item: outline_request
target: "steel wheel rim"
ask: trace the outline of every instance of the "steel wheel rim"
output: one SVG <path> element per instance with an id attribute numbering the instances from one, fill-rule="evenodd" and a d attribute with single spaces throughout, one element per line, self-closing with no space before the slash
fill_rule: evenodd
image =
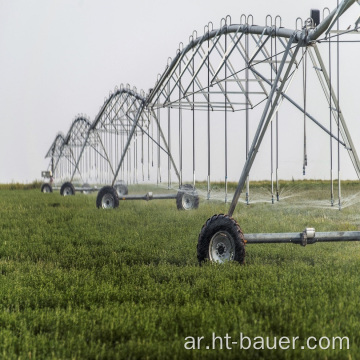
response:
<path id="1" fill-rule="evenodd" d="M 123 190 L 124 189 L 120 186 L 115 186 L 115 189 L 119 197 L 120 196 L 125 195 L 125 192 L 121 190 Z"/>
<path id="2" fill-rule="evenodd" d="M 215 262 L 222 263 L 226 261 L 230 261 L 234 259 L 235 251 L 235 244 L 234 240 L 228 232 L 224 231 L 220 231 L 213 235 L 210 241 L 209 248 L 209 259 Z"/>
<path id="3" fill-rule="evenodd" d="M 110 194 L 105 194 L 102 198 L 102 208 L 107 209 L 114 208 L 115 204 L 114 197 Z"/>
<path id="4" fill-rule="evenodd" d="M 50 192 L 50 188 L 47 186 L 46 185 L 43 189 L 43 193 L 49 193 Z"/>
<path id="5" fill-rule="evenodd" d="M 191 195 L 185 193 L 182 198 L 182 205 L 185 210 L 189 210 L 193 208 L 194 206 L 194 200 L 195 198 Z"/>
<path id="6" fill-rule="evenodd" d="M 70 187 L 66 187 L 63 192 L 63 196 L 73 195 L 72 194 L 72 189 Z"/>

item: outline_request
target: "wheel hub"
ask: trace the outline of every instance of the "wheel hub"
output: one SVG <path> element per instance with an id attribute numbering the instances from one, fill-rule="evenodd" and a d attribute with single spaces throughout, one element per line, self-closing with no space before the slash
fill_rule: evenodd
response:
<path id="1" fill-rule="evenodd" d="M 234 259 L 235 249 L 235 243 L 232 237 L 228 232 L 224 231 L 220 231 L 216 233 L 211 239 L 209 245 L 209 260 L 217 262 L 222 263 L 226 261 L 230 261 Z"/>
<path id="2" fill-rule="evenodd" d="M 67 187 L 64 189 L 63 195 L 64 193 L 64 196 L 71 195 L 72 193 L 72 192 L 71 188 Z"/>
<path id="3" fill-rule="evenodd" d="M 193 204 L 193 198 L 192 196 L 188 194 L 184 194 L 183 197 L 182 201 L 183 205 L 183 208 L 186 210 L 192 209 L 194 205 Z"/>
<path id="4" fill-rule="evenodd" d="M 114 198 L 109 194 L 105 194 L 102 199 L 102 208 L 106 209 L 113 208 L 114 208 Z"/>
<path id="5" fill-rule="evenodd" d="M 124 189 L 120 186 L 115 186 L 115 190 L 117 191 L 118 195 L 118 196 L 122 196 L 126 194 L 125 193 Z"/>
<path id="6" fill-rule="evenodd" d="M 219 256 L 223 255 L 226 251 L 226 247 L 225 244 L 221 243 L 218 243 L 216 247 L 217 249 L 217 251 L 216 251 Z"/>

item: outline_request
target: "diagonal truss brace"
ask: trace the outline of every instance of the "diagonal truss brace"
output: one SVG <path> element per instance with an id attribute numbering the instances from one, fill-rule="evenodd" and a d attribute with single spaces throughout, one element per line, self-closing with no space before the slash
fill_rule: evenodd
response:
<path id="1" fill-rule="evenodd" d="M 284 69 L 286 60 L 290 52 L 291 47 L 295 39 L 295 33 L 289 40 L 288 44 L 282 59 L 275 79 L 273 84 L 262 115 L 249 152 L 248 157 L 245 163 L 229 209 L 228 214 L 231 218 L 235 209 L 248 175 L 250 171 L 268 126 L 277 107 L 281 94 L 285 88 L 286 81 L 282 82 L 278 92 L 276 90 L 282 73 Z M 287 67 L 285 74 L 284 79 L 288 78 L 300 47 L 304 45 L 301 39 L 297 45 L 295 50 Z M 273 99 L 275 92 L 276 94 L 274 101 Z"/>
<path id="2" fill-rule="evenodd" d="M 357 175 L 360 180 L 360 162 L 353 142 L 349 131 L 347 127 L 345 119 L 341 110 L 339 104 L 337 97 L 333 88 L 331 85 L 330 79 L 318 48 L 315 43 L 312 48 L 310 46 L 309 51 L 310 57 L 315 68 L 317 75 L 322 86 L 324 90 L 325 95 L 330 107 L 330 99 L 332 99 L 331 102 L 336 108 L 332 111 L 336 124 L 340 126 L 340 132 L 345 144 L 347 150 Z M 314 49 L 315 57 L 311 50 Z M 319 65 L 319 67 L 316 62 L 316 58 Z"/>

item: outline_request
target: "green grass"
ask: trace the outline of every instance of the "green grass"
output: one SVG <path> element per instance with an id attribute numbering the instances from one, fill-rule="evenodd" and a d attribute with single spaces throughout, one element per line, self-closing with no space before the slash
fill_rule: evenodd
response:
<path id="1" fill-rule="evenodd" d="M 241 266 L 235 263 L 198 265 L 196 255 L 197 237 L 207 218 L 217 213 L 226 213 L 228 205 L 218 201 L 201 200 L 199 210 L 186 212 L 176 210 L 175 200 L 151 201 L 121 201 L 118 209 L 107 211 L 95 209 L 96 194 L 62 197 L 57 193 L 43 194 L 38 190 L 22 190 L 12 191 L 4 186 L 0 192 L 0 359 L 181 359 L 185 358 L 298 359 L 358 359 L 360 355 L 360 308 L 358 304 L 360 291 L 360 243 L 313 244 L 304 248 L 297 245 L 247 245 L 246 265 Z M 359 230 L 360 213 L 359 184 L 353 182 L 343 183 L 344 208 L 340 211 L 328 206 L 328 182 L 282 182 L 282 193 L 289 197 L 273 205 L 269 203 L 269 182 L 251 184 L 251 195 L 257 201 L 249 205 L 240 203 L 234 215 L 245 233 L 302 231 L 306 226 L 313 226 L 318 231 L 343 230 Z M 241 333 L 249 337 L 300 336 L 296 350 L 240 350 L 235 346 L 230 350 L 206 350 L 205 345 L 211 346 L 212 333 L 224 337 L 227 333 L 236 341 Z M 350 340 L 350 350 L 301 350 L 308 336 L 320 337 L 347 336 Z M 205 337 L 201 350 L 185 350 L 184 345 L 187 336 Z M 212 190 L 220 192 L 220 184 L 214 184 Z M 146 186 L 139 189 L 140 194 Z"/>

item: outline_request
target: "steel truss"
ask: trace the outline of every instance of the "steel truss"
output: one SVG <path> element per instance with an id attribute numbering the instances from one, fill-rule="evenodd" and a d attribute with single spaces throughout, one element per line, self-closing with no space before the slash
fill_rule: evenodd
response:
<path id="1" fill-rule="evenodd" d="M 82 114 L 74 119 L 66 136 L 60 133 L 56 137 L 54 141 L 46 155 L 46 158 L 51 157 L 50 168 L 55 179 L 60 179 L 65 180 L 69 179 L 76 163 L 79 157 L 79 148 L 83 145 L 85 137 L 89 130 L 91 124 L 89 118 Z"/>
<path id="2" fill-rule="evenodd" d="M 336 94 L 331 79 L 331 70 L 327 69 L 318 49 L 319 37 L 325 33 L 327 40 L 339 18 L 356 0 L 344 0 L 317 25 L 312 18 L 305 22 L 300 29 L 288 29 L 281 26 L 281 18 L 268 16 L 265 26 L 253 25 L 252 17 L 241 16 L 239 24 L 231 24 L 231 17 L 223 18 L 220 29 L 214 29 L 212 23 L 207 25 L 202 36 L 191 35 L 187 46 L 181 45 L 178 51 L 147 96 L 142 92 L 122 86 L 109 95 L 92 123 L 80 116 L 73 123 L 66 137 L 59 134 L 46 155 L 51 157 L 52 172 L 57 174 L 59 166 L 65 160 L 68 168 L 60 176 L 71 173 L 70 181 L 77 176 L 81 179 L 99 183 L 112 183 L 100 190 L 96 201 L 97 207 L 108 208 L 118 207 L 120 199 L 144 200 L 176 198 L 178 209 L 197 208 L 199 201 L 194 185 L 183 185 L 183 158 L 192 159 L 193 181 L 195 186 L 195 124 L 200 113 L 205 114 L 206 132 L 202 131 L 199 137 L 206 137 L 207 149 L 207 198 L 210 199 L 211 157 L 212 153 L 211 128 L 214 121 L 220 119 L 217 114 L 223 114 L 224 128 L 225 202 L 227 200 L 228 154 L 229 117 L 237 119 L 244 114 L 245 124 L 245 134 L 243 138 L 246 156 L 239 181 L 227 214 L 214 215 L 204 224 L 199 235 L 197 249 L 199 263 L 207 259 L 219 262 L 229 260 L 244 261 L 246 238 L 248 243 L 296 243 L 304 246 L 315 242 L 360 241 L 360 232 L 317 233 L 310 227 L 299 233 L 269 234 L 244 234 L 232 216 L 246 184 L 246 200 L 249 194 L 249 174 L 265 135 L 270 127 L 271 141 L 271 167 L 272 201 L 279 200 L 278 173 L 278 111 L 285 99 L 304 115 L 304 153 L 303 172 L 307 165 L 306 134 L 306 120 L 311 120 L 338 145 L 339 208 L 341 209 L 340 196 L 340 145 L 346 149 L 360 179 L 360 162 L 339 104 L 339 79 Z M 175 195 L 120 195 L 115 182 L 119 178 L 137 182 L 138 172 L 138 148 L 141 141 L 140 163 L 143 181 L 145 156 L 144 135 L 147 139 L 148 179 L 150 175 L 150 159 L 152 167 L 157 162 L 157 183 L 161 182 L 162 155 L 167 157 L 168 187 L 171 188 L 171 173 L 175 172 L 181 190 Z M 330 109 L 330 130 L 308 112 L 306 97 L 307 68 L 308 54 Z M 303 102 L 301 105 L 287 94 L 289 88 L 301 66 L 303 70 Z M 258 121 L 251 119 L 257 126 L 251 142 L 249 132 L 250 110 L 259 109 L 260 114 Z M 192 156 L 185 155 L 183 136 L 192 136 Z M 71 183 L 67 181 L 61 188 L 61 194 L 73 194 L 75 190 Z M 273 154 L 274 132 L 275 147 L 276 195 L 273 182 L 274 163 Z M 41 191 L 52 192 L 51 186 L 44 184 Z M 175 145 L 171 142 L 174 132 L 179 136 Z M 337 125 L 337 135 L 332 130 L 332 120 Z M 359 18 L 353 30 L 357 32 L 360 22 Z M 193 127 L 184 125 L 187 117 Z M 158 155 L 154 157 L 154 144 Z M 342 33 L 337 29 L 338 37 Z"/>
<path id="3" fill-rule="evenodd" d="M 196 145 L 195 125 L 199 112 L 206 118 L 207 130 L 200 135 L 207 138 L 207 168 L 208 198 L 210 198 L 211 158 L 213 151 L 211 137 L 212 123 L 223 113 L 225 141 L 224 145 L 225 201 L 227 201 L 228 156 L 228 124 L 231 119 L 245 119 L 244 143 L 246 157 L 239 183 L 230 207 L 229 216 L 233 212 L 246 183 L 246 197 L 248 202 L 249 189 L 248 182 L 250 171 L 267 129 L 271 127 L 271 172 L 272 184 L 275 169 L 276 189 L 272 188 L 272 200 L 275 195 L 279 201 L 278 170 L 278 110 L 285 99 L 348 151 L 356 172 L 360 178 L 360 163 L 343 115 L 316 42 L 325 31 L 330 30 L 337 18 L 355 2 L 348 0 L 343 2 L 316 27 L 309 20 L 299 29 L 288 29 L 281 26 L 281 18 L 266 17 L 266 26 L 253 25 L 252 17 L 241 16 L 239 24 L 231 24 L 231 17 L 223 18 L 220 29 L 214 29 L 212 23 L 207 25 L 202 36 L 192 35 L 187 46 L 181 45 L 174 59 L 169 62 L 165 70 L 147 96 L 142 92 L 122 86 L 108 96 L 95 119 L 84 131 L 80 140 L 64 144 L 64 150 L 53 154 L 52 163 L 56 165 L 63 156 L 68 163 L 69 179 L 103 184 L 110 183 L 114 185 L 118 178 L 130 183 L 138 181 L 139 173 L 143 181 L 146 177 L 145 164 L 147 156 L 147 178 L 150 179 L 150 167 L 157 166 L 157 183 L 162 182 L 163 157 L 167 157 L 168 187 L 171 188 L 171 173 L 175 174 L 180 187 L 183 181 L 183 166 L 192 162 L 194 186 L 196 181 L 195 171 Z M 300 104 L 286 94 L 294 78 L 308 53 L 329 104 L 333 104 L 333 117 L 340 127 L 340 137 L 324 126 L 306 109 L 306 103 Z M 255 109 L 262 111 L 255 134 L 251 143 L 249 130 L 250 112 Z M 183 138 L 192 136 L 193 146 L 191 160 L 184 163 Z M 175 129 L 178 138 L 174 145 L 172 139 Z M 190 118 L 192 128 L 183 124 Z M 275 167 L 273 157 L 273 142 L 275 143 Z M 154 143 L 158 153 L 154 156 Z M 304 154 L 304 169 L 306 165 L 306 154 Z M 251 119 L 252 125 L 257 121 Z"/>

